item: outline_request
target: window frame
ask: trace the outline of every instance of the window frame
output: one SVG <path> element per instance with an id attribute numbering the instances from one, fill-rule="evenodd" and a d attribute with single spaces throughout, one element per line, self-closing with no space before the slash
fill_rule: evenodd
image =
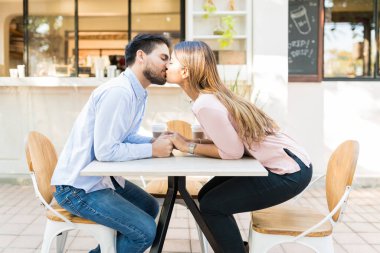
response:
<path id="1" fill-rule="evenodd" d="M 23 15 L 24 33 L 23 31 L 24 37 L 24 54 L 23 59 L 25 67 L 26 65 L 25 72 L 25 76 L 28 77 L 29 75 L 29 32 L 28 28 L 29 10 L 29 0 L 23 0 Z M 74 51 L 75 59 L 75 77 L 78 77 L 79 73 L 79 21 L 78 0 L 74 0 L 74 31 L 75 47 Z M 185 0 L 177 0 L 180 1 L 180 39 L 181 41 L 185 40 L 185 36 L 186 32 L 185 30 L 186 14 Z M 132 27 L 132 0 L 125 0 L 128 1 L 128 40 L 131 41 Z"/>

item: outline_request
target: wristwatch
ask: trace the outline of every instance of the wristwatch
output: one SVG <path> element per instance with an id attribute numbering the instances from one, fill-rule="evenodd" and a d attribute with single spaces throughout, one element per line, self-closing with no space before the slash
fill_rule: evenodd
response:
<path id="1" fill-rule="evenodd" d="M 188 146 L 188 151 L 190 154 L 194 154 L 194 151 L 197 144 L 195 143 L 189 143 Z"/>

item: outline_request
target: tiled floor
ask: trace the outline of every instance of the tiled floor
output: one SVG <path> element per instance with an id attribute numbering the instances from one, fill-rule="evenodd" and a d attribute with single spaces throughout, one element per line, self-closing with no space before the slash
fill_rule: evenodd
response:
<path id="1" fill-rule="evenodd" d="M 6 184 L 0 184 L 0 253 L 21 253 L 38 252 L 41 245 L 45 222 L 44 211 L 34 196 L 33 189 L 30 185 L 25 186 Z M 359 188 L 352 191 L 343 222 L 336 226 L 334 230 L 335 253 L 371 253 L 380 252 L 380 188 Z M 200 248 L 194 221 L 190 214 L 184 207 L 176 205 L 164 247 L 164 252 L 199 252 Z M 97 244 L 95 240 L 81 232 L 72 231 L 69 235 L 67 243 L 68 248 L 67 252 L 87 252 Z M 319 187 L 305 194 L 300 204 L 312 206 L 318 209 L 325 210 L 324 189 Z M 309 253 L 314 252 L 303 246 L 295 244 L 285 244 L 273 248 L 269 253 Z M 249 222 L 249 215 L 245 213 L 236 216 L 243 238 L 247 238 Z"/>

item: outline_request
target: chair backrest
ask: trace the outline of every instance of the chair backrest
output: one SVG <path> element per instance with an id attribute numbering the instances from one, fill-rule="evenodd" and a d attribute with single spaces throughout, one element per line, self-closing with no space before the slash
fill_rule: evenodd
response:
<path id="1" fill-rule="evenodd" d="M 191 124 L 190 124 L 187 122 L 180 120 L 170 120 L 172 121 L 168 121 L 167 124 L 168 131 L 174 131 L 179 133 L 185 137 L 189 139 L 192 139 L 192 133 Z"/>
<path id="2" fill-rule="evenodd" d="M 49 139 L 45 136 L 37 132 L 33 131 L 28 134 L 25 150 L 27 161 L 30 172 L 34 172 L 37 184 L 38 189 L 44 199 L 48 203 L 52 202 L 53 196 L 51 185 L 51 178 L 55 168 L 57 161 L 57 154 L 55 149 L 53 145 Z"/>
<path id="3" fill-rule="evenodd" d="M 339 145 L 336 149 L 332 154 L 329 160 L 327 169 L 326 180 L 326 195 L 328 207 L 331 212 L 335 207 L 338 203 L 342 197 L 347 187 L 352 185 L 353 178 L 356 168 L 359 151 L 359 142 L 352 140 L 348 140 Z M 338 221 L 341 211 L 339 209 L 332 217 L 334 221 Z"/>

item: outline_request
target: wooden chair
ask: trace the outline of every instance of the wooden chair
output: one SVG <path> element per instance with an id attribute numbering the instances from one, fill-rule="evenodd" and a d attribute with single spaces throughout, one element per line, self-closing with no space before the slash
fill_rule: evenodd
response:
<path id="1" fill-rule="evenodd" d="M 68 231 L 76 229 L 84 230 L 93 236 L 99 242 L 102 252 L 111 253 L 116 252 L 116 231 L 112 229 L 83 218 L 74 215 L 62 208 L 57 203 L 53 203 L 53 197 L 52 188 L 50 184 L 51 180 L 57 161 L 57 155 L 54 146 L 47 137 L 37 132 L 30 132 L 27 137 L 26 148 L 25 147 L 27 161 L 34 188 L 36 195 L 47 210 L 46 215 L 47 219 L 41 251 L 41 253 L 48 253 L 53 239 L 57 237 L 57 252 L 64 252 L 65 244 L 68 233 Z"/>
<path id="2" fill-rule="evenodd" d="M 160 178 L 158 179 L 153 179 L 145 186 L 145 190 L 152 195 L 157 198 L 163 198 L 166 196 L 167 188 L 167 178 Z M 179 120 L 173 120 L 167 122 L 167 127 L 168 131 L 178 132 L 185 137 L 192 140 L 192 132 L 191 125 L 185 121 Z M 193 198 L 197 200 L 199 190 L 202 188 L 202 183 L 199 182 L 199 180 L 189 179 L 186 183 L 188 191 Z M 179 200 L 182 197 L 177 193 Z"/>
<path id="3" fill-rule="evenodd" d="M 160 178 L 158 179 L 154 179 L 147 183 L 145 187 L 146 191 L 155 197 L 163 201 L 167 191 L 167 178 Z M 174 131 L 179 133 L 188 139 L 192 139 L 192 132 L 191 125 L 185 121 L 177 120 L 173 120 L 167 122 L 168 131 Z M 198 180 L 187 177 L 186 185 L 189 193 L 196 201 L 197 199 L 199 190 L 203 187 L 202 183 Z M 206 239 L 201 231 L 199 227 L 197 227 L 202 253 L 206 253 L 208 248 L 208 244 Z M 181 197 L 179 193 L 177 193 L 176 203 L 181 205 L 186 206 Z"/>
<path id="4" fill-rule="evenodd" d="M 250 253 L 264 253 L 277 244 L 288 242 L 293 242 L 302 244 L 311 248 L 316 252 L 325 253 L 334 253 L 332 234 L 334 225 L 341 219 L 351 188 L 352 182 L 356 167 L 359 150 L 359 145 L 357 141 L 349 140 L 339 145 L 330 158 L 328 164 L 326 178 L 326 198 L 329 212 L 326 216 L 312 208 L 308 208 L 293 204 L 284 204 L 269 208 L 257 211 L 251 212 L 251 226 L 249 238 Z M 314 183 L 325 176 L 325 174 L 312 182 L 303 192 L 304 192 Z M 302 193 L 297 197 L 301 197 Z"/>

